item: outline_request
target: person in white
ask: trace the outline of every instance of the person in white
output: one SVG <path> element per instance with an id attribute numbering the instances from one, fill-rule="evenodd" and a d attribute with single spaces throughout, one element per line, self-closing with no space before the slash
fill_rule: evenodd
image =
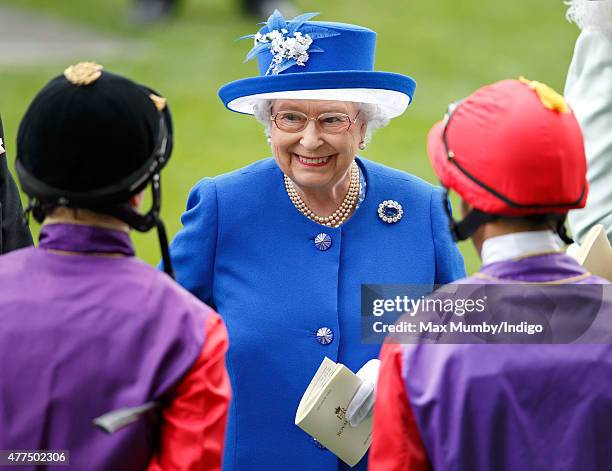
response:
<path id="1" fill-rule="evenodd" d="M 582 243 L 587 233 L 595 224 L 602 224 L 607 234 L 608 240 L 612 241 L 612 0 L 571 0 L 567 18 L 577 24 L 582 30 L 576 44 L 565 87 L 565 95 L 577 118 L 583 131 L 588 168 L 587 172 L 590 188 L 586 208 L 569 212 L 569 224 L 575 240 Z"/>

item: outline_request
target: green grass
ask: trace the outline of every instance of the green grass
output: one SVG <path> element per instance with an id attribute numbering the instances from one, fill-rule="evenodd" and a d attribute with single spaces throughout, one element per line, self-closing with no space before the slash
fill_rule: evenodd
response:
<path id="1" fill-rule="evenodd" d="M 409 74 L 419 82 L 415 100 L 407 113 L 379 132 L 363 156 L 413 173 L 436 183 L 425 153 L 425 139 L 430 126 L 443 115 L 448 103 L 467 95 L 480 86 L 500 79 L 522 75 L 548 83 L 558 90 L 562 89 L 578 29 L 564 21 L 564 6 L 560 0 L 485 1 L 479 0 L 393 0 L 362 2 L 339 0 L 295 1 L 300 11 L 321 11 L 317 19 L 361 24 L 378 31 L 377 69 Z M 140 55 L 101 61 L 107 69 L 129 76 L 158 90 L 169 99 L 175 120 L 176 146 L 170 165 L 163 173 L 163 214 L 171 237 L 178 231 L 188 191 L 200 178 L 232 170 L 270 154 L 260 126 L 254 119 L 226 111 L 216 96 L 217 88 L 228 81 L 256 74 L 255 62 L 242 64 L 250 44 L 236 42 L 236 38 L 255 31 L 256 20 L 240 17 L 237 2 L 194 0 L 185 0 L 177 17 L 172 23 L 152 28 L 134 28 L 122 22 L 129 0 L 80 1 L 65 0 L 5 0 L 1 3 L 41 12 L 123 38 L 144 41 L 149 47 Z M 0 107 L 5 123 L 6 140 L 11 147 L 20 118 L 33 96 L 51 77 L 60 73 L 66 64 L 4 69 L 0 75 Z M 138 255 L 151 263 L 157 263 L 159 253 L 155 233 L 134 236 Z M 479 263 L 469 242 L 461 245 L 469 272 L 475 271 Z"/>

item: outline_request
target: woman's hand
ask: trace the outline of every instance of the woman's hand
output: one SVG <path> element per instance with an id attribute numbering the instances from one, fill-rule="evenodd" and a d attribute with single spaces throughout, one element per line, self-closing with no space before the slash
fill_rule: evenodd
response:
<path id="1" fill-rule="evenodd" d="M 362 380 L 362 383 L 348 406 L 346 414 L 346 418 L 349 422 L 351 426 L 356 427 L 366 418 L 371 415 L 375 400 L 377 380 L 381 362 L 377 359 L 371 359 L 355 374 Z"/>

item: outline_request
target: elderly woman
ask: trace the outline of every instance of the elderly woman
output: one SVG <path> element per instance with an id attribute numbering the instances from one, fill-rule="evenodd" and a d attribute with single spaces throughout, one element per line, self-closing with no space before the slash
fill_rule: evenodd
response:
<path id="1" fill-rule="evenodd" d="M 273 156 L 228 174 L 202 180 L 192 189 L 182 221 L 184 226 L 170 246 L 178 281 L 224 316 L 230 336 L 228 367 L 234 394 L 229 419 L 224 464 L 225 470 L 334 470 L 348 468 L 293 423 L 298 403 L 324 356 L 358 371 L 364 386 L 349 406 L 348 417 L 354 425 L 370 412 L 377 375 L 376 359 L 381 345 L 362 345 L 360 334 L 360 295 L 362 283 L 421 284 L 447 283 L 464 275 L 463 260 L 447 230 L 442 192 L 416 177 L 355 156 L 364 147 L 370 133 L 407 109 L 416 85 L 410 77 L 373 70 L 376 33 L 368 29 L 346 24 L 307 21 L 315 14 L 307 14 L 286 22 L 277 11 L 254 37 L 255 46 L 247 58 L 258 58 L 261 75 L 227 84 L 218 92 L 229 110 L 255 115 L 266 127 Z M 366 469 L 366 457 L 355 468 Z"/>

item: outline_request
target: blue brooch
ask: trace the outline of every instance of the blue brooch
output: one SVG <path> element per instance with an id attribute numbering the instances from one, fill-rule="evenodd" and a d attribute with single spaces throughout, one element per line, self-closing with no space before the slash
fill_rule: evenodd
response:
<path id="1" fill-rule="evenodd" d="M 265 75 L 276 75 L 293 66 L 305 66 L 310 54 L 324 52 L 321 48 L 313 44 L 313 40 L 336 36 L 340 34 L 322 26 L 310 24 L 305 26 L 304 24 L 319 13 L 306 13 L 298 16 L 291 20 L 287 21 L 278 10 L 275 10 L 259 33 L 244 36 L 239 39 L 254 39 L 254 46 L 246 56 L 245 62 L 254 58 L 260 53 L 267 50 L 272 54 L 273 58 Z"/>
<path id="2" fill-rule="evenodd" d="M 378 209 L 378 215 L 380 219 L 389 224 L 398 222 L 402 218 L 403 214 L 403 210 L 401 204 L 396 201 L 392 200 L 386 200 L 379 204 Z"/>
<path id="3" fill-rule="evenodd" d="M 330 236 L 328 234 L 324 233 L 320 233 L 315 237 L 314 242 L 315 246 L 321 251 L 325 251 L 329 249 L 330 248 L 332 244 L 332 240 Z"/>

